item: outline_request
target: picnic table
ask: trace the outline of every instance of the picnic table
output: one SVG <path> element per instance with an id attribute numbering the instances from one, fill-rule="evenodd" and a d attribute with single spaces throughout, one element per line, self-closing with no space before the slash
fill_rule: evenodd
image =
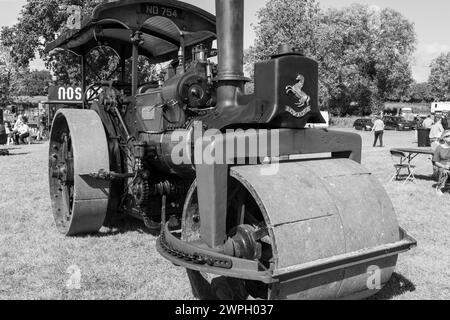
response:
<path id="1" fill-rule="evenodd" d="M 394 167 L 396 169 L 396 173 L 392 177 L 390 180 L 391 182 L 394 178 L 399 180 L 400 173 L 402 169 L 407 170 L 408 174 L 407 178 L 405 180 L 404 184 L 409 180 L 414 181 L 415 177 L 414 172 L 416 166 L 411 163 L 414 158 L 421 154 L 430 155 L 434 155 L 434 151 L 430 148 L 392 148 L 390 150 L 391 156 L 399 158 L 399 163 L 395 164 Z"/>
<path id="2" fill-rule="evenodd" d="M 392 148 L 391 151 L 397 151 L 405 153 L 406 156 L 409 164 L 410 162 L 420 154 L 431 155 L 435 154 L 434 153 L 434 151 L 430 148 Z"/>

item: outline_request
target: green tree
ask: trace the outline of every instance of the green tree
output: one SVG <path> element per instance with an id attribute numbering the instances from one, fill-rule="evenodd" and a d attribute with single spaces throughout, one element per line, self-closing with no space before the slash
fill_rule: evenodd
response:
<path id="1" fill-rule="evenodd" d="M 14 93 L 11 88 L 15 81 L 17 73 L 18 68 L 17 67 L 12 60 L 10 55 L 10 51 L 5 47 L 0 45 L 0 86 L 1 98 L 0 105 L 5 105 L 11 103 Z"/>
<path id="2" fill-rule="evenodd" d="M 421 82 L 423 83 L 414 83 L 411 85 L 406 97 L 404 97 L 403 101 L 408 102 L 420 103 L 421 102 L 431 102 L 435 99 L 432 93 L 432 88 L 430 84 L 426 82 Z"/>
<path id="3" fill-rule="evenodd" d="M 79 85 L 81 81 L 80 57 L 66 51 L 56 51 L 49 54 L 44 54 L 44 49 L 46 44 L 58 38 L 63 32 L 67 31 L 67 22 L 69 15 L 68 6 L 76 5 L 81 7 L 83 19 L 89 16 L 98 4 L 109 2 L 108 0 L 28 0 L 20 13 L 17 24 L 11 27 L 3 27 L 0 34 L 1 42 L 5 47 L 11 48 L 11 58 L 18 67 L 27 67 L 32 60 L 38 57 L 43 59 L 48 69 L 53 71 L 60 84 L 71 85 Z M 95 72 L 88 68 L 87 73 L 88 82 L 98 81 L 97 74 L 103 79 L 114 71 L 113 76 L 118 76 L 119 69 L 117 71 L 118 60 L 111 51 L 103 47 L 92 50 L 88 57 L 91 66 L 95 66 Z M 154 69 L 144 57 L 140 57 L 139 69 L 142 73 L 141 81 L 145 82 L 152 76 Z"/>
<path id="4" fill-rule="evenodd" d="M 47 95 L 49 81 L 51 81 L 51 74 L 47 71 L 30 71 L 28 68 L 20 67 L 15 63 L 11 57 L 10 50 L 0 45 L 0 90 L 2 94 L 0 105 L 11 104 L 15 97 L 22 95 L 30 96 Z"/>
<path id="5" fill-rule="evenodd" d="M 54 40 L 67 29 L 66 22 L 70 14 L 67 9 L 69 5 L 80 5 L 84 13 L 90 10 L 97 4 L 106 1 L 96 0 L 28 0 L 22 9 L 18 19 L 18 23 L 11 27 L 3 27 L 0 34 L 2 44 L 6 47 L 11 48 L 11 58 L 18 67 L 28 67 L 30 62 L 37 57 L 43 58 L 48 69 L 52 70 L 57 77 L 67 84 L 79 84 L 80 80 L 79 57 L 67 52 L 59 52 L 46 55 L 43 53 L 46 44 Z"/>
<path id="6" fill-rule="evenodd" d="M 48 94 L 48 85 L 52 80 L 50 72 L 46 70 L 39 70 L 29 71 L 28 69 L 24 69 L 16 75 L 16 80 L 12 87 L 12 91 L 17 95 L 32 96 L 44 96 Z"/>
<path id="7" fill-rule="evenodd" d="M 315 56 L 315 52 L 309 50 L 315 50 L 317 46 L 311 45 L 316 42 L 314 33 L 318 26 L 320 9 L 318 1 L 314 0 L 301 0 L 297 1 L 285 0 L 277 0 L 273 1 L 267 1 L 266 6 L 257 11 L 258 22 L 255 28 L 256 41 L 253 46 L 245 51 L 244 60 L 244 67 L 252 80 L 254 73 L 253 66 L 255 62 L 269 59 L 273 54 L 277 53 L 279 44 L 288 44 L 292 47 L 296 48 L 308 56 Z M 247 92 L 252 93 L 254 88 L 254 83 L 252 82 L 246 85 Z"/>
<path id="8" fill-rule="evenodd" d="M 288 1 L 284 0 L 274 0 L 267 3 L 266 7 L 261 9 L 258 14 L 259 22 L 255 29 L 257 38 L 254 45 L 246 53 L 246 64 L 266 59 L 275 52 L 279 44 L 286 43 L 303 50 L 306 55 L 318 61 L 319 65 L 319 101 L 322 107 L 328 107 L 333 113 L 342 115 L 350 113 L 369 113 L 381 109 L 384 100 L 398 100 L 406 94 L 412 80 L 410 64 L 416 40 L 413 24 L 392 9 L 378 9 L 363 5 L 354 5 L 341 9 L 320 10 L 317 1 L 311 0 Z"/>
<path id="9" fill-rule="evenodd" d="M 406 93 L 412 80 L 411 69 L 411 58 L 414 50 L 415 36 L 413 25 L 392 9 L 375 9 L 362 5 L 353 5 L 343 9 L 329 9 L 322 16 L 318 40 L 320 56 L 317 57 L 323 70 L 320 75 L 333 81 L 326 81 L 331 98 L 330 107 L 337 110 L 337 113 L 348 113 L 346 105 L 350 101 L 359 106 L 355 111 L 362 114 L 381 110 L 384 100 L 400 100 Z"/>
<path id="10" fill-rule="evenodd" d="M 436 100 L 446 101 L 450 101 L 450 52 L 446 53 L 443 53 L 431 62 L 431 71 L 430 76 L 428 82 L 431 87 L 431 91 L 433 95 Z"/>
<path id="11" fill-rule="evenodd" d="M 288 44 L 299 49 L 303 50 L 305 54 L 310 56 L 315 54 L 315 45 L 316 40 L 315 33 L 318 27 L 320 10 L 318 1 L 314 0 L 301 0 L 297 1 L 285 0 L 275 0 L 266 2 L 266 6 L 259 10 L 257 14 L 258 19 L 258 23 L 255 27 L 256 40 L 254 45 L 248 50 L 246 55 L 248 61 L 258 60 L 264 60 L 268 58 L 276 52 L 279 44 Z"/>
<path id="12" fill-rule="evenodd" d="M 108 1 L 96 0 L 28 0 L 19 14 L 18 23 L 11 27 L 3 27 L 1 33 L 2 44 L 11 49 L 11 55 L 15 63 L 22 67 L 28 66 L 30 61 L 34 59 L 38 55 L 49 63 L 48 57 L 42 54 L 47 43 L 53 41 L 62 33 L 67 30 L 66 22 L 70 14 L 67 9 L 71 5 L 79 5 L 84 13 L 91 11 L 97 4 Z"/>

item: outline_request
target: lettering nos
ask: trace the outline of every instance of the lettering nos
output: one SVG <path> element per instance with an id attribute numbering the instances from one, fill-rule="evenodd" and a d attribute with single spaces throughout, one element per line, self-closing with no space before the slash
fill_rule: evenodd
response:
<path id="1" fill-rule="evenodd" d="M 65 87 L 62 87 L 58 88 L 58 100 L 81 100 L 82 98 L 82 92 L 81 88 Z"/>

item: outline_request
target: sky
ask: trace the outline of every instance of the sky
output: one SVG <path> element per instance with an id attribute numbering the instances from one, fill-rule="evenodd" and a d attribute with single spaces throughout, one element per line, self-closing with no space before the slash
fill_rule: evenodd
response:
<path id="1" fill-rule="evenodd" d="M 413 66 L 413 76 L 417 82 L 427 81 L 430 71 L 429 66 L 432 60 L 441 53 L 450 51 L 450 38 L 448 35 L 448 15 L 450 12 L 450 0 L 430 0 L 426 1 L 420 0 L 330 0 L 319 0 L 322 8 L 327 8 L 332 7 L 341 8 L 356 3 L 375 5 L 381 8 L 391 8 L 399 12 L 410 21 L 414 23 L 418 41 Z M 257 19 L 256 15 L 257 11 L 265 5 L 266 0 L 245 0 L 245 27 L 244 44 L 245 49 L 254 43 L 254 34 L 252 25 L 257 24 Z M 17 22 L 17 18 L 21 8 L 26 2 L 26 0 L 0 0 L 0 26 L 10 26 Z M 215 0 L 183 0 L 206 10 L 214 14 L 215 10 Z M 33 62 L 31 67 L 37 69 L 43 69 L 43 62 L 38 60 Z"/>

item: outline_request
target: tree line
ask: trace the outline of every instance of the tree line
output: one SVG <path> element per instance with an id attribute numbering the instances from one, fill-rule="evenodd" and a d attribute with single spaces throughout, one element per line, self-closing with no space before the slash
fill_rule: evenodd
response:
<path id="1" fill-rule="evenodd" d="M 70 52 L 59 50 L 45 54 L 44 49 L 47 44 L 55 40 L 68 29 L 67 24 L 69 16 L 74 13 L 69 9 L 75 5 L 81 8 L 81 18 L 88 17 L 96 6 L 103 3 L 110 2 L 109 0 L 27 0 L 20 13 L 16 24 L 10 27 L 3 27 L 0 32 L 0 44 L 9 50 L 10 65 L 15 69 L 27 69 L 32 60 L 38 57 L 43 60 L 47 69 L 52 71 L 57 85 L 81 86 L 81 70 L 80 57 Z M 87 56 L 87 61 L 90 66 L 86 71 L 87 84 L 104 80 L 108 80 L 106 76 L 117 77 L 120 73 L 119 60 L 109 48 L 100 46 L 92 50 Z M 155 66 L 151 65 L 145 57 L 140 56 L 138 67 L 141 82 L 149 81 L 155 72 Z M 126 72 L 129 76 L 131 83 L 131 63 L 130 58 L 126 63 Z"/>
<path id="2" fill-rule="evenodd" d="M 27 67 L 19 67 L 11 61 L 11 58 L 8 50 L 4 47 L 0 45 L 0 105 L 7 105 L 12 103 L 15 97 L 22 96 L 46 96 L 48 91 L 48 83 L 52 80 L 51 73 L 46 70 L 31 70 Z"/>
<path id="3" fill-rule="evenodd" d="M 443 54 L 432 62 L 430 80 L 425 83 L 416 83 L 412 77 L 411 68 L 417 41 L 414 25 L 394 9 L 357 4 L 342 8 L 321 9 L 319 1 L 313 0 L 292 1 L 288 0 L 271 0 L 258 13 L 258 22 L 255 27 L 256 39 L 254 45 L 246 51 L 245 60 L 250 74 L 252 74 L 252 63 L 267 59 L 276 52 L 279 44 L 284 43 L 301 50 L 305 55 L 318 61 L 319 65 L 319 104 L 337 115 L 358 114 L 363 115 L 378 111 L 383 108 L 384 102 L 428 102 L 440 100 L 450 100 L 450 53 Z"/>
<path id="4" fill-rule="evenodd" d="M 267 59 L 277 52 L 279 44 L 288 44 L 301 50 L 305 55 L 318 61 L 319 65 L 319 102 L 322 108 L 326 108 L 336 115 L 357 114 L 367 114 L 381 110 L 385 101 L 414 102 L 428 102 L 436 100 L 450 100 L 450 53 L 443 54 L 432 62 L 430 80 L 425 83 L 416 83 L 412 77 L 411 68 L 417 41 L 414 24 L 393 9 L 356 4 L 340 9 L 322 9 L 318 0 L 270 0 L 258 13 L 258 21 L 254 28 L 256 35 L 255 43 L 245 53 L 245 61 L 247 69 L 252 76 L 252 66 L 255 62 Z M 68 7 L 72 5 L 81 6 L 83 16 L 90 14 L 95 6 L 107 0 L 28 0 L 19 16 L 18 23 L 10 27 L 3 27 L 0 33 L 0 41 L 6 62 L 0 72 L 2 83 L 14 83 L 14 75 L 25 75 L 30 62 L 38 56 L 44 60 L 46 65 L 61 83 L 75 85 L 80 83 L 79 57 L 67 52 L 43 53 L 45 44 L 54 40 L 66 30 L 66 22 L 69 15 Z M 103 48 L 93 51 L 89 58 L 92 65 L 102 65 L 104 70 L 96 73 L 108 74 L 116 68 L 117 61 L 105 57 Z M 141 58 L 140 68 L 143 74 L 149 77 L 154 73 L 154 68 L 145 59 Z M 95 75 L 88 69 L 88 78 L 95 81 Z M 17 91 L 20 86 L 12 87 L 11 92 Z M 4 82 L 5 75 L 9 82 Z"/>

